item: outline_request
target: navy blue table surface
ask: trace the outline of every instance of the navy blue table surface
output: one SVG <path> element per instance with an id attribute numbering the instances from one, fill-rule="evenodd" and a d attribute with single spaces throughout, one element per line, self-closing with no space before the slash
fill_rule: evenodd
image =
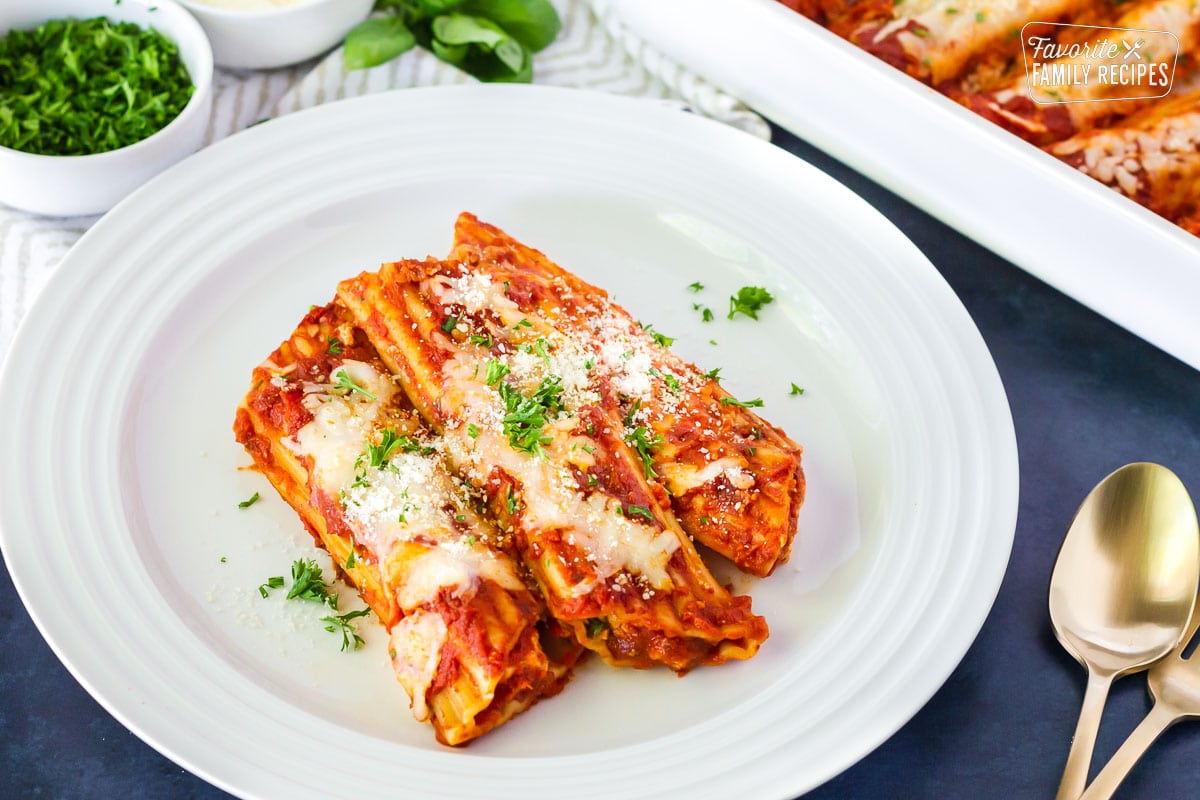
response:
<path id="1" fill-rule="evenodd" d="M 822 168 L 860 194 L 894 222 L 927 255 L 965 304 L 990 348 L 1006 388 L 1015 423 L 1020 459 L 1020 507 L 1012 556 L 998 598 L 978 638 L 948 681 L 913 719 L 862 761 L 805 796 L 814 800 L 845 798 L 1048 798 L 1054 795 L 1082 696 L 1085 672 L 1056 644 L 1046 612 L 1047 586 L 1059 543 L 1082 497 L 1106 473 L 1129 461 L 1153 460 L 1171 467 L 1200 499 L 1200 374 L 1044 284 L 868 180 L 777 128 L 775 143 Z M 0 571 L 0 798 L 222 798 L 228 796 L 161 756 L 109 716 L 60 664 L 34 628 L 5 571 Z M 1134 771 L 1118 795 L 1125 798 L 1194 798 L 1200 796 L 1200 724 L 1183 723 L 1168 732 Z M 1097 763 L 1111 754 L 1150 706 L 1143 675 L 1119 679 L 1110 699 L 1097 746 Z"/>

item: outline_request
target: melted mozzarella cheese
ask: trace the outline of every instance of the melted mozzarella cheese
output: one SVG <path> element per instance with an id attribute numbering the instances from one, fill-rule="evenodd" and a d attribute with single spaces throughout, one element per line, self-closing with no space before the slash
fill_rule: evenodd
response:
<path id="1" fill-rule="evenodd" d="M 752 474 L 742 468 L 746 462 L 742 457 L 730 456 L 715 460 L 698 469 L 690 465 L 674 463 L 660 465 L 664 481 L 672 494 L 679 496 L 723 476 L 737 489 L 748 489 L 754 486 L 755 481 Z"/>
<path id="2" fill-rule="evenodd" d="M 509 590 L 518 591 L 524 587 L 512 564 L 496 556 L 482 541 L 489 532 L 471 510 L 446 470 L 439 441 L 423 443 L 420 452 L 392 451 L 385 466 L 364 465 L 360 459 L 368 443 L 374 442 L 376 422 L 382 407 L 393 399 L 396 390 L 390 379 L 365 363 L 348 361 L 338 368 L 375 398 L 355 392 L 345 395 L 334 393 L 334 385 L 322 385 L 305 397 L 315 417 L 295 435 L 297 451 L 312 458 L 318 485 L 326 492 L 342 499 L 346 520 L 355 532 L 355 539 L 383 564 L 398 544 L 419 541 L 425 549 L 409 555 L 402 585 L 397 588 L 397 603 L 407 612 L 435 599 L 444 587 L 459 595 L 486 578 Z M 469 545 L 463 532 L 455 528 L 450 517 L 461 513 L 475 532 Z"/>
<path id="3" fill-rule="evenodd" d="M 306 388 L 304 403 L 314 418 L 295 434 L 293 447 L 299 454 L 312 456 L 318 486 L 334 495 L 354 479 L 355 465 L 382 407 L 391 401 L 396 391 L 393 380 L 363 362 L 347 360 L 330 375 L 331 380 L 336 381 L 340 372 L 369 394 L 353 391 L 344 394 L 333 384 L 317 384 Z"/>
<path id="4" fill-rule="evenodd" d="M 585 497 L 579 489 L 574 475 L 570 469 L 547 458 L 537 458 L 514 450 L 501 432 L 488 429 L 481 430 L 477 437 L 471 438 L 462 427 L 446 432 L 447 454 L 481 485 L 493 466 L 498 466 L 519 482 L 525 524 L 532 529 L 547 531 L 558 530 L 584 552 L 600 581 L 623 571 L 642 577 L 654 589 L 667 589 L 672 585 L 666 566 L 671 556 L 681 545 L 674 533 L 632 520 L 621 512 L 622 504 L 614 498 L 595 492 Z M 572 596 L 581 596 L 590 592 L 596 582 L 586 580 L 569 588 Z M 562 427 L 548 426 L 545 432 L 563 437 Z"/>
<path id="5" fill-rule="evenodd" d="M 410 697 L 410 703 L 416 720 L 423 722 L 429 719 L 427 695 L 439 666 L 442 649 L 447 639 L 447 626 L 440 616 L 432 612 L 418 611 L 407 616 L 392 628 L 390 639 L 390 649 L 393 668 L 399 681 Z"/>

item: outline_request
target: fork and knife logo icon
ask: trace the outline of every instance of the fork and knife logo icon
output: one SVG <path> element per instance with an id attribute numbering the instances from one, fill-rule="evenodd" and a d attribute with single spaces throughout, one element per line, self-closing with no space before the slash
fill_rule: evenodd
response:
<path id="1" fill-rule="evenodd" d="M 1128 39 L 1122 39 L 1122 44 L 1125 49 L 1123 60 L 1128 61 L 1137 55 L 1139 50 L 1145 45 L 1145 41 L 1139 37 L 1132 45 Z"/>

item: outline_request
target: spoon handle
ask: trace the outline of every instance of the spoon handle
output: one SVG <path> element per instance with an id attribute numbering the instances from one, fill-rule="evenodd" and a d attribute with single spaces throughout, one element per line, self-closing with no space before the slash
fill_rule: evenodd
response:
<path id="1" fill-rule="evenodd" d="M 1057 795 L 1055 800 L 1078 800 L 1086 785 L 1094 745 L 1106 699 L 1114 676 L 1111 672 L 1089 669 L 1087 684 L 1077 725 Z"/>
<path id="2" fill-rule="evenodd" d="M 1172 724 L 1180 718 L 1175 709 L 1169 709 L 1157 702 L 1147 715 L 1132 732 L 1086 790 L 1080 800 L 1109 800 L 1134 765 L 1154 741 Z"/>

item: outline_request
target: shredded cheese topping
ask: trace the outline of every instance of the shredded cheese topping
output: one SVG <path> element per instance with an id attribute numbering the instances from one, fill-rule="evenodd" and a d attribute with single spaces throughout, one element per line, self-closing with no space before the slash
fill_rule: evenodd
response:
<path id="1" fill-rule="evenodd" d="M 339 499 L 357 540 L 382 563 L 402 545 L 417 543 L 419 547 L 404 549 L 403 556 L 407 561 L 403 583 L 397 590 L 397 602 L 407 612 L 433 600 L 443 588 L 460 595 L 485 578 L 509 590 L 519 590 L 524 586 L 512 565 L 486 546 L 492 530 L 476 515 L 464 488 L 455 484 L 444 463 L 440 440 L 420 441 L 417 451 L 394 450 L 383 464 L 371 465 L 364 452 L 375 440 L 381 411 L 397 393 L 392 379 L 363 362 L 345 361 L 339 369 L 375 398 L 356 392 L 341 394 L 335 384 L 317 385 L 303 400 L 313 413 L 313 419 L 296 433 L 296 451 L 312 457 L 318 487 Z"/>

